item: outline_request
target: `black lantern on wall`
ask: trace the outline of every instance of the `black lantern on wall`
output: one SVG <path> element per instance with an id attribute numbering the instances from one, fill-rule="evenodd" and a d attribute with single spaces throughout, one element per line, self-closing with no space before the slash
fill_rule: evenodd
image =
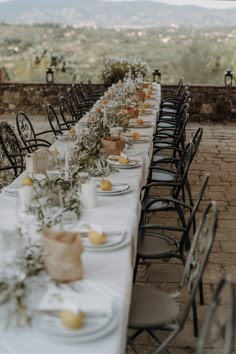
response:
<path id="1" fill-rule="evenodd" d="M 49 66 L 46 72 L 46 82 L 49 83 L 53 83 L 54 81 L 54 72 L 52 68 L 50 67 Z"/>
<path id="2" fill-rule="evenodd" d="M 225 86 L 232 86 L 233 84 L 233 72 L 229 69 L 228 68 L 225 72 L 224 78 L 225 80 Z"/>
<path id="3" fill-rule="evenodd" d="M 158 69 L 154 69 L 153 74 L 152 72 L 153 78 L 153 82 L 161 83 L 161 71 Z"/>

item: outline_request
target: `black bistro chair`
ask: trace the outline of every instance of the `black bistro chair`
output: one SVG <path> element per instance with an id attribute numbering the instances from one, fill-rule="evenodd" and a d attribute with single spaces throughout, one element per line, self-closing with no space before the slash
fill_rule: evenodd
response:
<path id="1" fill-rule="evenodd" d="M 191 247 L 187 257 L 184 269 L 179 283 L 175 292 L 171 294 L 162 291 L 152 286 L 144 286 L 135 284 L 133 288 L 130 313 L 129 324 L 130 333 L 128 335 L 128 346 L 132 349 L 135 354 L 139 354 L 135 341 L 138 336 L 143 332 L 147 332 L 155 341 L 159 345 L 154 352 L 156 354 L 161 353 L 166 350 L 168 353 L 167 346 L 180 334 L 183 329 L 191 308 L 195 302 L 196 293 L 199 287 L 199 283 L 203 277 L 204 273 L 213 244 L 215 238 L 217 223 L 217 208 L 215 202 L 210 202 L 204 212 L 193 239 Z M 184 288 L 188 291 L 188 300 L 182 308 L 180 314 L 180 309 L 178 301 Z M 163 342 L 159 338 L 156 333 L 158 331 L 165 332 L 167 336 Z"/>
<path id="2" fill-rule="evenodd" d="M 43 131 L 38 133 L 36 133 L 32 124 L 30 120 L 25 113 L 21 112 L 18 112 L 16 116 L 16 124 L 18 133 L 21 140 L 23 144 L 27 149 L 29 153 L 33 152 L 39 148 L 42 147 L 50 147 L 51 143 L 47 140 L 40 137 L 38 137 L 48 133 L 52 133 L 52 130 Z"/>
<path id="3" fill-rule="evenodd" d="M 15 177 L 22 173 L 25 168 L 25 163 L 24 163 L 26 152 L 27 154 L 28 150 L 26 147 L 22 147 L 20 142 L 17 137 L 12 127 L 6 122 L 1 122 L 0 127 L 0 140 L 2 149 L 5 155 L 14 171 Z"/>
<path id="4" fill-rule="evenodd" d="M 56 138 L 58 135 L 62 135 L 64 131 L 69 129 L 64 121 L 60 121 L 60 119 L 57 114 L 55 110 L 51 104 L 47 104 L 47 115 L 49 123 L 53 133 L 55 136 Z"/>
<path id="5" fill-rule="evenodd" d="M 60 96 L 59 99 L 59 104 L 61 116 L 65 124 L 65 126 L 69 129 L 78 122 L 81 117 L 81 115 L 77 112 L 75 112 L 71 104 L 67 99 L 66 97 L 62 96 Z"/>

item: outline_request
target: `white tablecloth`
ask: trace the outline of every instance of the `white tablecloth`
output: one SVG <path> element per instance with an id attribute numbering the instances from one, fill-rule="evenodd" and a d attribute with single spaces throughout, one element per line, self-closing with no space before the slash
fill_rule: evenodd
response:
<path id="1" fill-rule="evenodd" d="M 85 271 L 84 278 L 81 282 L 89 281 L 94 287 L 94 291 L 96 294 L 96 288 L 113 297 L 114 297 L 117 308 L 118 325 L 116 329 L 105 337 L 88 343 L 72 344 L 70 345 L 61 343 L 51 340 L 33 326 L 28 328 L 22 329 L 12 330 L 5 332 L 1 325 L 0 344 L 0 354 L 19 354 L 91 354 L 123 354 L 125 350 L 126 338 L 126 333 L 129 311 L 132 287 L 133 263 L 135 253 L 137 237 L 137 231 L 140 213 L 140 192 L 141 186 L 145 184 L 152 147 L 152 141 L 142 144 L 134 144 L 134 148 L 127 153 L 131 156 L 134 156 L 142 162 L 142 167 L 131 169 L 124 169 L 108 178 L 114 182 L 122 181 L 131 185 L 132 192 L 114 197 L 98 197 L 98 205 L 96 209 L 85 210 L 81 211 L 80 220 L 83 223 L 98 223 L 106 228 L 115 230 L 126 229 L 130 243 L 121 249 L 108 252 L 84 252 L 82 257 Z M 15 208 L 15 199 L 1 192 L 0 197 L 0 203 L 1 227 L 13 228 L 16 223 Z M 139 129 L 140 133 L 152 135 L 155 128 L 154 126 L 150 128 Z M 156 118 L 156 112 L 151 115 L 142 116 L 144 120 L 155 122 Z M 157 94 L 157 100 L 160 100 L 160 88 Z M 20 183 L 21 176 L 15 183 Z"/>

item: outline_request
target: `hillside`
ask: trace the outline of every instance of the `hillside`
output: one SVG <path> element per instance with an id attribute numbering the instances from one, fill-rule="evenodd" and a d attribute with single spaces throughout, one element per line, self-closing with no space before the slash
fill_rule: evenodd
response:
<path id="1" fill-rule="evenodd" d="M 10 80 L 17 81 L 45 81 L 45 71 L 49 64 L 56 65 L 55 79 L 57 82 L 77 80 L 85 80 L 89 77 L 97 82 L 101 82 L 101 70 L 107 58 L 118 56 L 123 56 L 139 58 L 146 61 L 150 68 L 149 79 L 153 69 L 157 67 L 161 70 L 164 82 L 172 83 L 177 82 L 180 76 L 184 76 L 187 81 L 198 83 L 219 84 L 223 83 L 224 72 L 228 67 L 235 68 L 236 58 L 236 28 L 211 28 L 207 29 L 166 27 L 145 29 L 126 29 L 122 30 L 99 28 L 77 28 L 48 25 L 0 25 L 0 68 L 4 67 L 8 72 Z"/>
<path id="2" fill-rule="evenodd" d="M 37 2 L 37 6 L 32 7 L 32 0 L 13 0 L 5 3 L 0 2 L 0 22 L 7 23 L 32 24 L 35 23 L 41 24 L 46 23 L 52 23 L 81 27 L 85 26 L 92 27 L 96 26 L 101 27 L 152 27 L 165 26 L 171 24 L 197 27 L 216 26 L 234 26 L 236 22 L 236 10 L 211 10 L 195 6 L 174 6 L 156 2 L 148 1 L 120 2 L 106 2 L 95 0 L 66 0 L 66 4 L 64 0 L 42 0 Z"/>

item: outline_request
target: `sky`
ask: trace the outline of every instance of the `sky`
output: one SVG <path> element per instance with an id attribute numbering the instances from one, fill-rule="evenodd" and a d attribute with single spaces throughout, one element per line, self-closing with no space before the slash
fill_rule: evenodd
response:
<path id="1" fill-rule="evenodd" d="M 230 0 L 232 1 L 224 0 L 151 0 L 153 1 L 157 1 L 165 3 L 167 3 L 175 5 L 184 5 L 189 4 L 193 5 L 202 6 L 210 8 L 217 8 L 221 9 L 226 8 L 236 8 L 236 0 Z M 134 0 L 101 0 L 104 1 L 136 1 Z M 33 2 L 37 3 L 37 1 L 33 0 L 32 0 L 32 4 Z M 0 2 L 4 1 L 8 1 L 6 0 L 0 0 Z M 147 1 L 149 0 L 145 0 L 143 1 Z M 17 0 L 19 1 L 21 0 Z"/>

